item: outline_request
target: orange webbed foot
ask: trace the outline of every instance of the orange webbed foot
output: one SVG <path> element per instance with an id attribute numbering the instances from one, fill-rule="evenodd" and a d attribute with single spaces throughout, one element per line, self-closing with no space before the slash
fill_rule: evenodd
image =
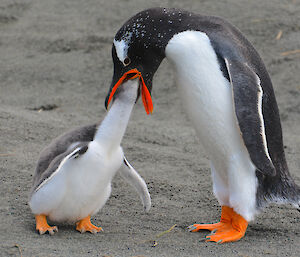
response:
<path id="1" fill-rule="evenodd" d="M 40 214 L 42 215 L 35 215 L 36 223 L 36 229 L 41 235 L 46 233 L 47 231 L 50 235 L 54 235 L 55 232 L 58 232 L 58 228 L 55 226 L 49 226 L 47 222 L 46 215 Z"/>
<path id="2" fill-rule="evenodd" d="M 206 236 L 207 241 L 211 241 L 221 243 L 237 241 L 242 238 L 245 234 L 248 224 L 248 222 L 240 215 L 235 212 L 232 208 L 223 205 L 222 209 L 221 220 L 219 223 L 211 224 L 194 224 L 189 227 L 190 231 L 195 232 L 203 229 L 212 231 L 210 235 Z"/>
<path id="3" fill-rule="evenodd" d="M 220 231 L 217 231 L 207 236 L 206 235 L 207 242 L 214 242 L 221 243 L 238 241 L 239 240 L 244 236 L 245 232 L 235 230 L 234 228 L 227 230 L 219 232 Z"/>
<path id="4" fill-rule="evenodd" d="M 76 223 L 76 230 L 77 230 L 82 233 L 85 233 L 87 231 L 94 234 L 104 230 L 100 227 L 98 227 L 92 224 L 90 220 L 90 216 L 87 216 Z"/>
<path id="5" fill-rule="evenodd" d="M 192 232 L 197 232 L 200 230 L 208 230 L 210 231 L 219 230 L 217 231 L 226 230 L 230 228 L 231 228 L 231 222 L 232 216 L 231 218 L 231 213 L 233 210 L 233 209 L 227 206 L 223 206 L 222 209 L 221 218 L 220 222 L 212 224 L 194 224 L 188 227 L 189 231 Z"/>

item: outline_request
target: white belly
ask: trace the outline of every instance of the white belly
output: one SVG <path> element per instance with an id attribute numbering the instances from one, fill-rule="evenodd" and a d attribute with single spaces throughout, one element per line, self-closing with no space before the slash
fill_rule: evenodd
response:
<path id="1" fill-rule="evenodd" d="M 54 221 L 68 221 L 72 222 L 77 221 L 87 216 L 95 213 L 103 207 L 110 195 L 111 189 L 111 180 L 121 165 L 123 160 L 123 153 L 121 147 L 109 156 L 103 155 L 104 151 L 95 143 L 93 142 L 89 144 L 89 150 L 83 155 L 76 159 L 69 160 L 62 166 L 61 170 L 35 193 L 33 195 L 30 201 L 30 205 L 34 214 L 44 214 Z"/>
<path id="2" fill-rule="evenodd" d="M 183 104 L 186 111 L 198 134 L 200 141 L 212 163 L 213 169 L 212 168 L 215 194 L 222 205 L 229 205 L 235 208 L 239 213 L 243 213 L 249 219 L 253 218 L 251 214 L 255 208 L 256 180 L 255 173 L 255 168 L 251 161 L 247 150 L 242 139 L 235 114 L 231 86 L 227 79 L 224 78 L 218 63 L 217 57 L 206 34 L 201 32 L 187 31 L 176 35 L 171 39 L 166 49 L 166 56 L 174 65 L 176 72 L 178 87 Z M 239 205 L 243 205 L 244 197 L 248 200 L 250 207 L 245 210 Z M 245 192 L 245 196 L 240 197 L 240 191 L 244 190 L 240 187 L 245 187 L 249 192 Z M 250 200 L 246 194 L 250 193 Z"/>

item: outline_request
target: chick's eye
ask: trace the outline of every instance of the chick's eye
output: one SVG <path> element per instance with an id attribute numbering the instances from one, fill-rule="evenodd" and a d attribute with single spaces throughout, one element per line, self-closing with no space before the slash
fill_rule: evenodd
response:
<path id="1" fill-rule="evenodd" d="M 125 66 L 129 65 L 131 62 L 130 58 L 128 57 L 126 57 L 123 62 Z"/>

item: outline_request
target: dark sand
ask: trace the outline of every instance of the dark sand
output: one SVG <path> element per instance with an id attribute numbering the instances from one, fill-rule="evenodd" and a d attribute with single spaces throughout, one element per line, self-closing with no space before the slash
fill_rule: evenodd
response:
<path id="1" fill-rule="evenodd" d="M 245 0 L 212 1 L 202 0 L 175 1 L 63 0 L 0 0 L 0 103 L 1 134 L 0 155 L 0 256 L 246 256 L 300 256 L 300 213 L 290 206 L 270 206 L 251 223 L 244 238 L 238 242 L 221 245 L 201 241 L 207 233 L 189 233 L 185 227 L 195 222 L 211 222 L 219 220 L 220 208 L 212 192 L 209 166 L 203 150 L 198 145 L 197 140 L 178 99 L 172 72 L 164 61 L 154 80 L 153 98 L 154 102 L 154 114 L 147 117 L 140 100 L 136 106 L 123 143 L 125 153 L 132 164 L 146 180 L 152 197 L 153 205 L 149 213 L 143 213 L 139 198 L 130 186 L 117 175 L 114 180 L 111 198 L 100 212 L 93 219 L 94 223 L 103 227 L 105 231 L 96 235 L 78 233 L 72 225 L 59 225 L 59 231 L 55 236 L 39 235 L 35 232 L 35 223 L 27 202 L 33 174 L 39 153 L 53 138 L 70 129 L 102 119 L 105 113 L 104 100 L 112 75 L 111 46 L 113 36 L 126 19 L 142 9 L 157 6 L 179 7 L 199 13 L 222 16 L 237 26 L 254 45 L 262 57 L 272 78 L 281 115 L 286 152 L 290 170 L 296 181 L 300 183 L 300 53 L 281 56 L 282 52 L 300 49 L 300 0 L 249 1 Z M 177 224 L 171 232 L 157 239 L 157 246 L 152 248 L 151 238 Z M 53 110 L 35 111 L 46 105 L 57 105 Z M 281 30 L 283 35 L 277 41 L 276 37 Z"/>

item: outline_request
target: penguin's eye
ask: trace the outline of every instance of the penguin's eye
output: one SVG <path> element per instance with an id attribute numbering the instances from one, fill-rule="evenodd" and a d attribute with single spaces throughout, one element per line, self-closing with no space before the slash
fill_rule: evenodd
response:
<path id="1" fill-rule="evenodd" d="M 131 59 L 128 57 L 126 57 L 123 62 L 124 66 L 128 66 L 131 62 Z"/>

